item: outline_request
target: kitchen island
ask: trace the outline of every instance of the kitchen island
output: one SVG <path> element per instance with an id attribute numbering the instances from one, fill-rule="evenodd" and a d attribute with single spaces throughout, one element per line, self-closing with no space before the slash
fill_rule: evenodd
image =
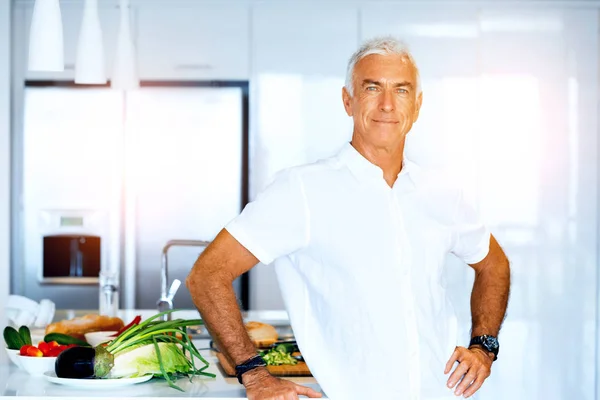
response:
<path id="1" fill-rule="evenodd" d="M 190 380 L 186 378 L 180 378 L 176 383 L 185 391 L 181 392 L 170 387 L 165 380 L 155 378 L 147 382 L 118 388 L 92 389 L 79 389 L 49 382 L 45 377 L 38 377 L 32 376 L 21 370 L 11 363 L 5 351 L 0 352 L 0 398 L 11 398 L 16 396 L 25 399 L 41 398 L 52 399 L 120 398 L 161 399 L 192 398 L 215 399 L 247 399 L 244 387 L 240 385 L 235 377 L 228 377 L 221 368 L 213 351 L 209 349 L 210 339 L 200 336 L 193 341 L 202 355 L 211 365 L 206 371 L 216 374 L 216 378 L 197 376 Z M 287 317 L 285 312 L 273 311 L 253 311 L 243 314 L 245 322 L 252 320 L 270 323 L 276 326 L 285 326 Z M 145 319 L 156 312 L 152 310 L 135 310 L 122 311 L 119 315 L 126 323 L 136 315 L 142 315 Z M 296 377 L 287 379 L 302 385 L 308 386 L 320 392 L 320 388 L 313 377 Z M 61 311 L 56 314 L 55 320 L 85 315 L 86 311 Z M 174 314 L 174 318 L 198 318 L 198 311 L 182 311 Z M 1 317 L 2 327 L 6 326 L 6 321 Z M 33 333 L 35 342 L 35 329 Z"/>

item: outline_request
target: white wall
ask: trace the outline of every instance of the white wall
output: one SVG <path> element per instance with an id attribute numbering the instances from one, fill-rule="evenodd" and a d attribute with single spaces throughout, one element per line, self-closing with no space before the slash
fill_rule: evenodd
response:
<path id="1" fill-rule="evenodd" d="M 0 305 L 4 304 L 9 293 L 10 279 L 10 125 L 11 118 L 10 107 L 10 90 L 11 40 L 10 22 L 11 18 L 11 0 L 0 0 Z M 0 308 L 0 316 L 4 308 Z"/>
<path id="2" fill-rule="evenodd" d="M 10 102 L 11 75 L 10 71 L 11 59 L 10 55 L 11 41 L 10 27 L 11 13 L 11 0 L 0 0 L 0 326 L 5 326 L 6 322 L 4 318 L 4 304 L 9 293 L 10 281 L 10 207 L 10 127 L 11 123 Z M 0 387 L 6 388 L 8 376 L 4 373 L 0 380 Z"/>

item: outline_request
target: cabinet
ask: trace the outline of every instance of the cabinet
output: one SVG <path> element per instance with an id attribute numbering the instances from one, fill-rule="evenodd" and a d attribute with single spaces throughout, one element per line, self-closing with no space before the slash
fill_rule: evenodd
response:
<path id="1" fill-rule="evenodd" d="M 137 35 L 138 39 L 137 47 L 140 78 L 148 80 L 172 79 L 189 80 L 197 79 L 226 80 L 247 80 L 249 73 L 249 5 L 227 5 L 207 3 L 201 4 L 185 3 L 170 5 L 150 4 L 140 6 L 137 11 L 138 19 Z"/>
<path id="2" fill-rule="evenodd" d="M 424 166 L 459 169 L 463 172 L 468 172 L 469 165 L 462 161 L 472 158 L 467 156 L 474 153 L 474 139 L 478 130 L 476 114 L 472 111 L 477 109 L 479 53 L 479 31 L 478 8 L 470 6 L 408 7 L 400 4 L 388 5 L 372 5 L 361 9 L 360 25 L 361 39 L 364 40 L 383 35 L 392 35 L 406 42 L 419 69 L 423 96 L 423 101 L 419 119 L 413 126 L 407 137 L 405 152 L 408 158 Z"/>
<path id="3" fill-rule="evenodd" d="M 287 3 L 256 4 L 253 9 L 252 24 L 251 146 L 252 152 L 250 167 L 250 198 L 254 197 L 269 181 L 276 172 L 284 168 L 309 162 L 335 154 L 351 136 L 353 122 L 344 111 L 341 94 L 344 83 L 347 63 L 357 45 L 357 9 L 351 5 L 318 3 L 318 7 L 314 4 Z M 282 309 L 284 305 L 279 292 L 274 270 L 260 263 L 251 273 L 250 306 L 254 309 Z"/>
<path id="4" fill-rule="evenodd" d="M 351 120 L 344 111 L 341 95 L 348 61 L 357 46 L 357 11 L 353 6 L 344 5 L 320 4 L 316 11 L 314 5 L 288 4 L 261 4 L 254 6 L 252 21 L 252 70 L 254 108 L 252 112 L 254 133 L 253 137 L 256 142 L 256 158 L 262 164 L 253 171 L 251 193 L 263 186 L 274 173 L 283 168 L 308 162 L 334 154 L 351 134 Z M 266 148 L 279 148 L 279 152 L 268 152 Z"/>
<path id="5" fill-rule="evenodd" d="M 433 7 L 410 7 L 400 4 L 388 4 L 384 5 L 373 5 L 361 8 L 360 19 L 361 41 L 380 35 L 393 35 L 405 41 L 409 46 L 423 76 L 429 79 L 451 75 L 469 75 L 477 71 L 477 51 L 479 32 L 478 11 L 476 7 L 452 5 Z"/>

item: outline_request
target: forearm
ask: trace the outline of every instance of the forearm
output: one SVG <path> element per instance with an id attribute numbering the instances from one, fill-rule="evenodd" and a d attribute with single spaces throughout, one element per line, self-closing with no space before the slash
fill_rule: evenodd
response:
<path id="1" fill-rule="evenodd" d="M 472 337 L 483 335 L 489 335 L 498 336 L 503 321 L 505 316 L 508 302 L 510 287 L 510 269 L 509 264 L 504 256 L 494 262 L 476 271 L 471 300 L 472 326 Z"/>
<path id="2" fill-rule="evenodd" d="M 195 265 L 194 269 L 188 278 L 187 283 L 192 298 L 201 315 L 203 320 L 213 339 L 218 345 L 220 349 L 236 366 L 257 354 L 256 349 L 246 332 L 230 278 L 204 270 L 201 265 Z"/>

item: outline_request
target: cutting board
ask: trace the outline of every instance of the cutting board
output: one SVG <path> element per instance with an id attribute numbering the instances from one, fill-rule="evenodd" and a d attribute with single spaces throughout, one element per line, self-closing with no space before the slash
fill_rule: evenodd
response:
<path id="1" fill-rule="evenodd" d="M 294 365 L 287 365 L 271 366 L 267 366 L 268 371 L 275 376 L 312 376 L 312 375 L 306 363 L 301 361 Z M 220 352 L 215 351 L 218 359 L 225 373 L 229 376 L 236 376 L 235 372 L 235 368 L 227 359 L 224 355 Z"/>

